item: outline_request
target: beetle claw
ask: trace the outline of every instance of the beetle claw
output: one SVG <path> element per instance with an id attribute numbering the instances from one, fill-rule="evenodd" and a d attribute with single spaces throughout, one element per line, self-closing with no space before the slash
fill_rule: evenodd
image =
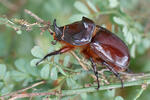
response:
<path id="1" fill-rule="evenodd" d="M 40 63 L 41 62 L 45 59 L 44 58 L 42 59 L 36 63 L 36 65 L 37 67 Z"/>
<path id="2" fill-rule="evenodd" d="M 37 67 L 41 61 L 38 61 L 36 64 Z"/>

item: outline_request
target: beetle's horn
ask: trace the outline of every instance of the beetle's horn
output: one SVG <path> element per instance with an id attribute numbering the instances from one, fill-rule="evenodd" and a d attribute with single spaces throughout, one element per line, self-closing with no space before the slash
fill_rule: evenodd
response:
<path id="1" fill-rule="evenodd" d="M 55 28 L 59 26 L 56 25 L 56 20 L 55 18 L 52 25 L 50 25 L 51 30 L 54 31 L 55 31 Z"/>
<path id="2" fill-rule="evenodd" d="M 52 27 L 53 25 L 54 31 L 57 37 L 58 36 L 62 34 L 62 33 L 60 29 L 57 25 L 56 23 L 56 19 L 54 19 L 53 23 Z"/>
<path id="3" fill-rule="evenodd" d="M 57 27 L 56 23 L 56 19 L 54 19 L 53 24 L 54 27 Z"/>

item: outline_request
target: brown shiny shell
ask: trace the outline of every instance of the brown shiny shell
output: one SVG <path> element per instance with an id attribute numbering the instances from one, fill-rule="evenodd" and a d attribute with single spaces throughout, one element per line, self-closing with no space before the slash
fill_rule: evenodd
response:
<path id="1" fill-rule="evenodd" d="M 129 64 L 130 58 L 130 57 L 129 53 L 128 48 L 124 42 L 119 38 L 115 35 L 106 29 L 99 26 L 96 26 L 100 29 L 99 30 L 96 34 L 92 39 L 91 43 L 90 44 L 91 49 L 104 61 L 110 65 L 114 67 L 120 67 L 120 69 L 118 68 L 119 69 L 115 68 L 118 70 L 122 70 L 127 68 Z"/>
<path id="2" fill-rule="evenodd" d="M 64 43 L 68 46 L 65 47 L 72 48 L 80 47 L 81 53 L 88 59 L 92 58 L 95 62 L 100 63 L 106 62 L 109 65 L 115 69 L 113 70 L 120 71 L 124 71 L 128 67 L 130 59 L 129 51 L 127 46 L 126 45 L 121 39 L 111 32 L 106 29 L 101 27 L 102 26 L 95 25 L 93 21 L 85 17 L 83 17 L 81 21 L 78 21 L 71 24 L 60 27 L 59 28 L 56 24 L 56 21 L 54 21 L 55 36 L 54 38 L 62 43 Z"/>
<path id="3" fill-rule="evenodd" d="M 62 40 L 70 44 L 79 46 L 87 44 L 91 42 L 93 31 L 94 33 L 95 26 L 94 22 L 91 20 L 87 18 L 83 17 L 82 20 L 68 25 L 62 26 L 64 27 L 59 27 L 59 31 L 58 29 L 54 31 L 57 33 L 55 34 L 59 33 L 59 36 L 61 33 L 61 36 L 58 37 L 58 40 Z M 56 36 L 57 38 L 57 35 Z"/>

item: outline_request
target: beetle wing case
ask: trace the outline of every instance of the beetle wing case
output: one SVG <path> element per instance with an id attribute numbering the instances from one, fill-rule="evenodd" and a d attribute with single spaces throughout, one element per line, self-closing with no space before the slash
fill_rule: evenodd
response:
<path id="1" fill-rule="evenodd" d="M 56 39 L 61 40 L 62 40 L 73 45 L 75 45 L 79 46 L 87 44 L 91 42 L 93 31 L 94 33 L 95 26 L 94 22 L 91 20 L 85 17 L 83 17 L 81 21 L 76 22 L 65 26 L 59 28 L 59 32 L 58 29 L 54 32 L 59 33 L 61 32 L 61 37 Z"/>
<path id="2" fill-rule="evenodd" d="M 99 27 L 99 30 L 93 38 L 90 44 L 91 47 L 96 54 L 100 57 L 101 57 L 101 59 L 110 64 L 112 64 L 112 66 L 116 66 L 121 68 L 126 69 L 127 66 L 128 68 L 130 58 L 128 50 L 128 48 L 122 40 L 120 39 L 115 35 L 109 31 L 99 26 L 96 27 Z"/>

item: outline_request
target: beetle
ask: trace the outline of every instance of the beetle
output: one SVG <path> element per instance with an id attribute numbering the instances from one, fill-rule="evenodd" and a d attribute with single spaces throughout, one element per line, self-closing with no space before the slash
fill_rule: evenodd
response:
<path id="1" fill-rule="evenodd" d="M 127 70 L 129 65 L 130 59 L 129 51 L 127 45 L 117 36 L 113 33 L 108 30 L 107 29 L 95 24 L 91 19 L 84 17 L 83 16 L 81 21 L 78 21 L 71 24 L 59 27 L 58 27 L 56 23 L 56 18 L 53 22 L 53 26 L 52 24 L 53 30 L 54 32 L 51 33 L 56 41 L 60 42 L 64 46 L 60 49 L 52 52 L 43 57 L 43 59 L 42 59 L 35 64 L 37 65 L 42 61 L 46 59 L 47 57 L 55 55 L 62 54 L 71 50 L 73 50 L 77 48 L 79 48 L 81 53 L 86 59 L 90 60 L 91 64 L 92 67 L 97 80 L 98 85 L 97 90 L 100 86 L 98 77 L 98 73 L 96 65 L 97 63 L 106 66 L 121 82 L 122 88 L 123 86 L 123 82 L 120 76 L 119 72 L 121 72 Z"/>

